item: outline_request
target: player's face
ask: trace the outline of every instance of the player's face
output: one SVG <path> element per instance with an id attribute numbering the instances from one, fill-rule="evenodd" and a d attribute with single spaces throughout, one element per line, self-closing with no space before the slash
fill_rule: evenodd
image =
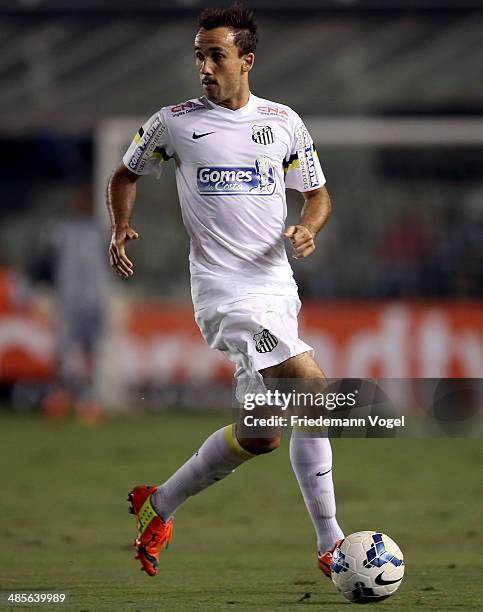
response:
<path id="1" fill-rule="evenodd" d="M 220 27 L 210 30 L 200 29 L 195 38 L 195 51 L 196 65 L 199 72 L 201 85 L 208 98 L 216 103 L 220 103 L 233 97 L 239 93 L 243 79 L 253 64 L 254 54 L 239 55 L 239 48 L 235 45 L 234 33 L 230 28 Z"/>

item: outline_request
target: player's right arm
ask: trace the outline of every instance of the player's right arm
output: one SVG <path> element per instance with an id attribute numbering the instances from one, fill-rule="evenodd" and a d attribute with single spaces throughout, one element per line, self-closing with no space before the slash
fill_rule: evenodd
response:
<path id="1" fill-rule="evenodd" d="M 131 219 L 136 197 L 136 183 L 140 176 L 152 174 L 159 178 L 163 163 L 173 156 L 174 152 L 171 146 L 167 126 L 164 122 L 163 109 L 150 117 L 138 131 L 123 158 L 123 162 L 114 171 L 109 180 L 107 194 L 107 205 L 111 221 L 112 233 L 109 254 L 112 268 L 123 278 L 127 278 L 133 275 L 133 264 L 127 256 L 125 251 L 127 242 L 138 238 L 138 234 L 131 226 Z"/>
<path id="2" fill-rule="evenodd" d="M 303 259 L 315 251 L 315 237 L 326 223 L 331 211 L 331 202 L 325 184 L 325 178 L 311 137 L 300 117 L 295 115 L 292 144 L 284 163 L 286 170 L 285 185 L 302 193 L 305 201 L 299 224 L 287 227 L 283 235 L 291 239 L 295 258 Z"/>
<path id="3" fill-rule="evenodd" d="M 111 221 L 112 234 L 109 249 L 109 254 L 111 266 L 121 277 L 127 278 L 133 275 L 133 264 L 127 256 L 125 250 L 127 242 L 138 238 L 138 233 L 132 228 L 130 224 L 136 196 L 136 183 L 140 176 L 129 170 L 124 164 L 120 164 L 114 171 L 109 180 L 107 192 L 107 206 Z"/>

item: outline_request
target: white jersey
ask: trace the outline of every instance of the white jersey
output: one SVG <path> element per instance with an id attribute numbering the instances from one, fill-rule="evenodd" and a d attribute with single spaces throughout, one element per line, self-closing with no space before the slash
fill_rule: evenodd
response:
<path id="1" fill-rule="evenodd" d="M 155 114 L 142 126 L 123 158 L 125 166 L 138 175 L 153 174 L 160 178 L 163 163 L 171 158 L 175 160 L 177 185 L 183 220 L 191 240 L 190 257 L 191 289 L 196 311 L 215 302 L 228 301 L 252 294 L 297 295 L 297 289 L 286 253 L 283 235 L 287 211 L 285 191 L 286 186 L 302 192 L 322 187 L 325 181 L 312 140 L 300 117 L 287 106 L 250 95 L 248 103 L 240 109 L 232 110 L 215 104 L 203 96 L 175 106 L 165 107 Z"/>

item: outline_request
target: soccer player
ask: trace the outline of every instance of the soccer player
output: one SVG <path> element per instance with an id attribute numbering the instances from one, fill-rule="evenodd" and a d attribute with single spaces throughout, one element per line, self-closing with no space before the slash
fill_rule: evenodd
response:
<path id="1" fill-rule="evenodd" d="M 284 236 L 291 241 L 295 258 L 304 259 L 315 251 L 315 237 L 328 220 L 331 208 L 324 177 L 312 140 L 300 117 L 287 106 L 255 96 L 249 89 L 249 74 L 254 64 L 258 30 L 252 12 L 238 5 L 227 9 L 207 9 L 201 13 L 194 46 L 195 59 L 204 96 L 158 110 L 140 129 L 123 158 L 123 163 L 113 173 L 108 184 L 108 207 L 112 223 L 112 238 L 109 250 L 112 268 L 124 279 L 133 275 L 133 264 L 126 254 L 126 243 L 139 237 L 131 225 L 138 177 L 150 174 L 160 177 L 164 162 L 174 159 L 182 217 L 191 240 L 190 257 L 191 287 L 196 321 L 208 345 L 223 352 L 236 366 L 236 396 L 241 400 L 247 392 L 265 390 L 264 379 L 324 379 L 324 375 L 312 356 L 312 348 L 299 338 L 297 323 L 300 301 L 285 250 Z M 189 497 L 231 474 L 241 464 L 280 446 L 280 431 L 260 438 L 234 424 L 215 431 L 189 459 L 169 479 L 158 487 L 136 486 L 129 495 L 139 531 L 134 544 L 142 567 L 149 575 L 156 575 L 160 551 L 171 539 L 174 513 Z M 290 459 L 317 534 L 319 567 L 330 576 L 331 551 L 343 535 L 335 517 L 335 499 L 331 472 L 332 456 L 329 440 L 294 431 L 290 443 Z M 285 228 L 287 187 L 300 191 L 305 199 L 299 224 Z"/>

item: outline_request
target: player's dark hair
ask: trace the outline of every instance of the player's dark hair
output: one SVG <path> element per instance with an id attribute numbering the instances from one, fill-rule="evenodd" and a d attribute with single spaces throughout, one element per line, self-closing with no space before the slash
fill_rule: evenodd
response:
<path id="1" fill-rule="evenodd" d="M 208 8 L 202 11 L 199 18 L 199 29 L 210 30 L 220 27 L 228 27 L 234 30 L 235 34 L 235 43 L 239 50 L 239 55 L 255 52 L 258 40 L 258 29 L 254 14 L 251 10 L 242 4 L 235 4 L 228 8 Z"/>

